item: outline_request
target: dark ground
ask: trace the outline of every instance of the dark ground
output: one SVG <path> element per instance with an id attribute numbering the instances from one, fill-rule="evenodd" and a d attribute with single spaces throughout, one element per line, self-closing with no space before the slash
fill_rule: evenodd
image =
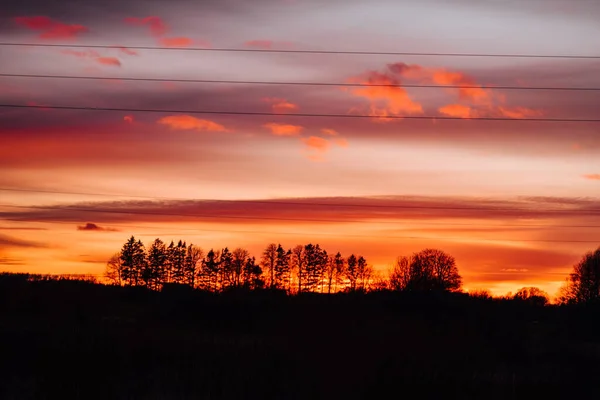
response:
<path id="1" fill-rule="evenodd" d="M 312 399 L 445 398 L 478 399 L 597 398 L 600 387 L 600 309 L 587 307 L 533 306 L 523 302 L 473 299 L 464 295 L 422 296 L 392 293 L 287 296 L 271 292 L 211 294 L 173 288 L 162 293 L 69 281 L 55 282 L 29 282 L 12 276 L 0 277 L 0 399 Z"/>

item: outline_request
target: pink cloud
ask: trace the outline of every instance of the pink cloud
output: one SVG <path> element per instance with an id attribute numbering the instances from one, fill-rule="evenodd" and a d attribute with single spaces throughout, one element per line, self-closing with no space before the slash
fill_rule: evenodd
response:
<path id="1" fill-rule="evenodd" d="M 130 124 L 134 122 L 134 117 L 131 115 L 127 115 L 123 117 L 123 120 L 128 123 L 130 123 Z"/>
<path id="2" fill-rule="evenodd" d="M 146 26 L 150 29 L 150 33 L 155 36 L 161 36 L 167 33 L 168 27 L 160 17 L 154 16 L 149 16 L 143 18 L 133 17 L 129 17 L 125 19 L 126 23 L 136 26 Z"/>
<path id="3" fill-rule="evenodd" d="M 172 116 L 164 117 L 157 121 L 158 123 L 169 127 L 174 130 L 192 130 L 216 132 L 227 132 L 228 130 L 222 125 L 209 120 L 201 119 L 188 115 L 174 115 Z"/>
<path id="4" fill-rule="evenodd" d="M 280 136 L 296 136 L 300 134 L 304 127 L 294 125 L 274 123 L 267 123 L 262 126 L 270 130 L 273 135 Z"/>
<path id="5" fill-rule="evenodd" d="M 14 22 L 31 30 L 40 32 L 39 38 L 44 39 L 61 39 L 65 40 L 77 38 L 80 35 L 88 31 L 88 28 L 82 25 L 76 24 L 67 24 L 57 20 L 54 20 L 46 16 L 34 16 L 30 17 L 18 17 L 14 18 Z"/>

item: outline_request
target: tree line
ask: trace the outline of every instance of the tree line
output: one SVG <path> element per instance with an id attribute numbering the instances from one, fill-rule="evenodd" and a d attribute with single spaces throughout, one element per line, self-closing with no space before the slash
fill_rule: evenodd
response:
<path id="1" fill-rule="evenodd" d="M 155 239 L 148 248 L 132 235 L 118 252 L 108 260 L 105 276 L 109 283 L 126 286 L 140 286 L 159 291 L 165 284 L 179 284 L 206 291 L 219 292 L 234 288 L 255 289 L 278 289 L 290 293 L 313 292 L 325 293 L 385 290 L 423 292 L 443 291 L 448 292 L 458 292 L 462 290 L 462 279 L 454 257 L 438 249 L 425 249 L 408 256 L 398 257 L 392 268 L 385 274 L 377 273 L 364 257 L 355 253 L 345 257 L 339 252 L 329 253 L 318 244 L 298 245 L 290 249 L 274 243 L 266 245 L 258 260 L 247 249 L 239 248 L 231 250 L 227 247 L 205 251 L 200 247 L 181 241 L 166 244 L 160 239 Z M 600 302 L 600 247 L 595 251 L 586 253 L 576 265 L 558 294 L 557 302 L 565 304 Z M 536 287 L 526 287 L 504 297 L 516 300 L 525 300 L 541 305 L 549 303 L 549 295 Z M 488 291 L 472 291 L 474 297 L 492 298 Z"/>
<path id="2" fill-rule="evenodd" d="M 113 284 L 128 286 L 141 286 L 159 291 L 165 284 L 180 284 L 199 289 L 217 292 L 233 288 L 259 289 L 267 288 L 284 290 L 288 292 L 312 292 L 331 293 L 344 290 L 357 291 L 367 291 L 373 286 L 376 277 L 372 268 L 363 256 L 352 254 L 344 258 L 341 253 L 330 254 L 318 244 L 297 245 L 293 248 L 287 249 L 280 244 L 272 243 L 266 246 L 259 260 L 242 247 L 231 250 L 227 247 L 204 252 L 202 248 L 184 241 L 172 242 L 168 245 L 158 238 L 154 240 L 148 248 L 139 240 L 132 236 L 108 262 L 105 277 Z"/>

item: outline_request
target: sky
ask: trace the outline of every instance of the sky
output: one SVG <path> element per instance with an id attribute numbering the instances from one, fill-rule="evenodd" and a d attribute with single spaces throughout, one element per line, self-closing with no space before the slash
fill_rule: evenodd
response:
<path id="1" fill-rule="evenodd" d="M 207 249 L 245 247 L 257 255 L 271 241 L 290 247 L 315 241 L 331 252 L 363 254 L 375 269 L 384 273 L 397 257 L 428 248 L 439 248 L 455 256 L 467 290 L 485 288 L 498 295 L 527 286 L 538 286 L 553 295 L 581 255 L 600 246 L 600 122 L 549 122 L 542 119 L 599 119 L 600 91 L 503 89 L 497 87 L 600 88 L 600 59 L 480 57 L 243 52 L 213 51 L 217 49 L 559 55 L 600 56 L 600 2 L 581 0 L 499 0 L 347 1 L 285 0 L 64 1 L 35 0 L 9 3 L 0 13 L 0 43 L 62 44 L 79 47 L 0 46 L 0 73 L 101 78 L 108 79 L 67 79 L 0 76 L 0 104 L 37 106 L 33 108 L 0 107 L 0 270 L 17 272 L 102 274 L 108 258 L 133 234 L 149 244 L 156 236 L 166 241 L 183 239 Z M 339 83 L 355 86 L 180 82 L 185 79 L 257 82 Z M 109 108 L 113 111 L 51 109 L 43 106 Z M 230 115 L 217 112 L 259 113 L 263 115 Z M 350 116 L 298 116 L 294 113 Z M 464 88 L 435 88 L 414 86 L 460 86 Z"/>

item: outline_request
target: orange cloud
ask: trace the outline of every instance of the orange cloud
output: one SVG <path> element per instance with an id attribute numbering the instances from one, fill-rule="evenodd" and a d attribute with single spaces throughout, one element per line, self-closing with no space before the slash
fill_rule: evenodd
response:
<path id="1" fill-rule="evenodd" d="M 18 17 L 14 18 L 14 22 L 31 30 L 38 31 L 40 32 L 39 38 L 44 39 L 74 39 L 81 34 L 87 32 L 88 28 L 82 25 L 76 24 L 66 24 L 60 21 L 52 19 L 46 16 L 34 16 L 32 17 Z"/>
<path id="2" fill-rule="evenodd" d="M 136 26 L 148 26 L 152 35 L 156 36 L 160 36 L 164 35 L 168 31 L 168 27 L 160 17 L 154 16 L 143 17 L 145 18 L 130 17 L 125 19 L 126 23 Z"/>
<path id="3" fill-rule="evenodd" d="M 323 152 L 328 150 L 330 146 L 330 144 L 329 140 L 319 137 L 313 136 L 308 137 L 310 138 L 303 138 L 301 139 L 304 144 L 308 147 L 319 151 L 323 151 Z"/>
<path id="4" fill-rule="evenodd" d="M 324 128 L 320 130 L 323 134 L 333 136 L 337 136 L 338 134 L 338 132 L 333 129 Z"/>
<path id="5" fill-rule="evenodd" d="M 482 88 L 470 77 L 460 72 L 452 72 L 444 69 L 440 69 L 433 72 L 432 79 L 434 83 L 441 85 L 470 86 L 469 88 L 458 88 L 459 98 L 473 101 L 477 103 L 489 103 L 491 100 L 490 92 Z"/>
<path id="6" fill-rule="evenodd" d="M 194 42 L 191 38 L 185 37 L 172 37 L 168 38 L 161 38 L 159 41 L 160 44 L 167 47 L 187 47 L 191 46 Z"/>
<path id="7" fill-rule="evenodd" d="M 114 57 L 98 57 L 97 59 L 96 57 L 96 62 L 103 65 L 114 66 L 119 66 L 120 68 L 121 64 L 120 60 Z"/>
<path id="8" fill-rule="evenodd" d="M 270 129 L 272 134 L 278 136 L 295 136 L 300 134 L 304 127 L 294 125 L 274 123 L 268 123 L 263 125 L 264 128 Z"/>
<path id="9" fill-rule="evenodd" d="M 348 141 L 345 139 L 341 138 L 336 140 L 335 139 L 335 144 L 340 147 L 344 147 L 345 148 L 349 146 Z"/>
<path id="10" fill-rule="evenodd" d="M 589 174 L 582 176 L 586 179 L 593 180 L 599 180 L 600 182 L 600 174 Z"/>
<path id="11" fill-rule="evenodd" d="M 266 98 L 262 100 L 271 104 L 273 112 L 280 113 L 285 113 L 291 111 L 298 110 L 299 106 L 288 101 L 284 99 L 276 98 Z"/>
<path id="12" fill-rule="evenodd" d="M 223 132 L 229 131 L 222 125 L 208 120 L 201 119 L 188 115 L 174 115 L 172 116 L 164 117 L 157 121 L 159 123 L 168 126 L 172 129 L 177 130 L 196 130 L 200 131 Z"/>
<path id="13" fill-rule="evenodd" d="M 529 109 L 530 108 L 521 107 L 511 108 L 499 107 L 498 109 L 500 113 L 504 116 L 508 118 L 517 119 L 522 119 L 530 117 L 534 117 L 543 115 L 543 112 L 539 110 Z"/>
<path id="14" fill-rule="evenodd" d="M 442 107 L 438 110 L 440 113 L 451 117 L 466 118 L 470 118 L 474 117 L 475 113 L 473 109 L 469 106 L 462 105 L 458 104 L 451 104 Z"/>
<path id="15" fill-rule="evenodd" d="M 128 123 L 133 123 L 134 121 L 134 117 L 131 115 L 127 115 L 123 117 L 123 120 Z"/>
<path id="16" fill-rule="evenodd" d="M 359 97 L 364 97 L 370 101 L 370 110 L 369 115 L 377 117 L 394 116 L 410 114 L 422 114 L 423 110 L 422 105 L 412 100 L 405 89 L 398 86 L 402 83 L 397 79 L 387 74 L 371 71 L 361 78 L 353 78 L 352 81 L 361 83 L 365 87 L 350 90 L 352 94 Z M 377 85 L 398 85 L 396 86 L 375 86 Z"/>

